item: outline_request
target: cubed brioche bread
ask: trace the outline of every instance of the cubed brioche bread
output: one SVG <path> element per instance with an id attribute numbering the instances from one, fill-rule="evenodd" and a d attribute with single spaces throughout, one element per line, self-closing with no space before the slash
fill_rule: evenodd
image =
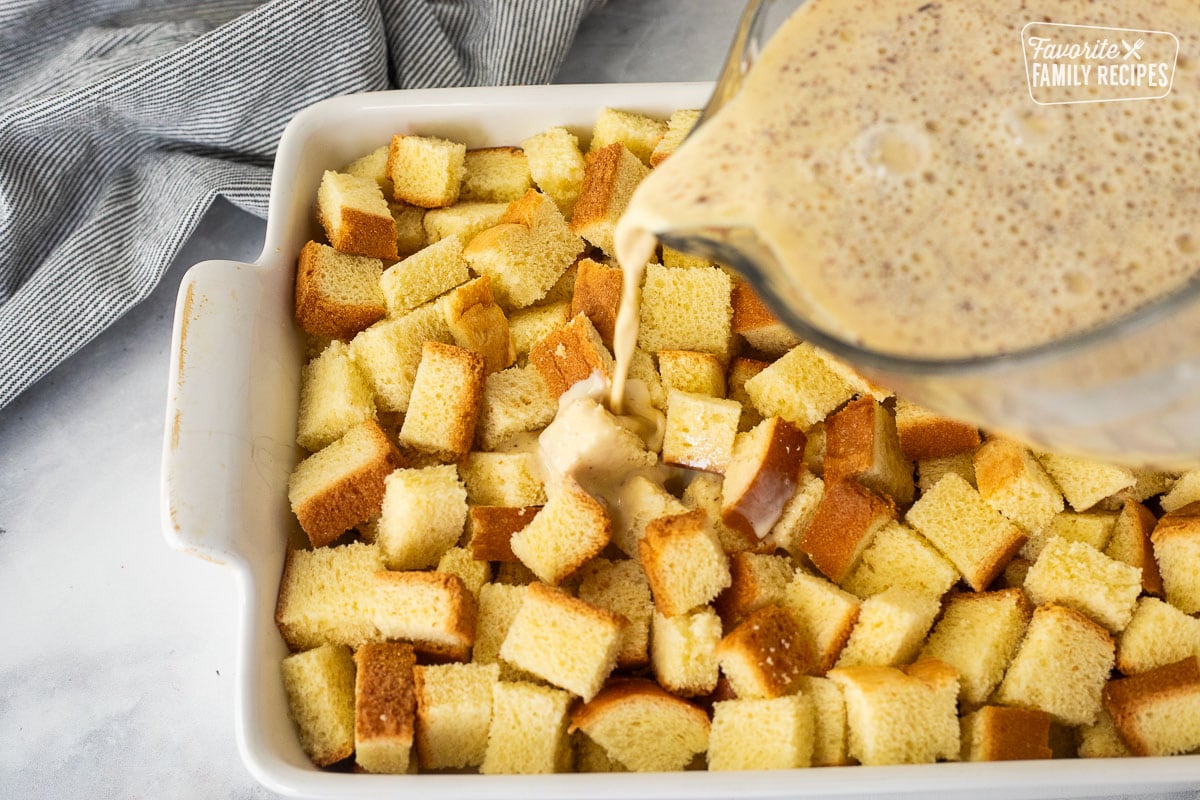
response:
<path id="1" fill-rule="evenodd" d="M 915 461 L 944 458 L 973 452 L 981 443 L 980 431 L 973 425 L 940 416 L 916 404 L 897 397 L 896 406 L 896 426 L 902 452 L 907 459 Z"/>
<path id="2" fill-rule="evenodd" d="M 513 367 L 486 376 L 480 410 L 476 426 L 476 444 L 485 450 L 496 449 L 520 435 L 536 432 L 552 422 L 557 405 L 540 374 L 532 366 Z"/>
<path id="3" fill-rule="evenodd" d="M 731 299 L 733 309 L 732 328 L 734 333 L 744 339 L 747 345 L 758 352 L 771 357 L 781 356 L 800 343 L 799 338 L 787 327 L 778 320 L 758 296 L 750 285 L 743 281 L 735 281 Z"/>
<path id="4" fill-rule="evenodd" d="M 625 621 L 622 617 L 573 597 L 558 589 L 536 582 L 529 585 L 522 605 L 511 623 L 500 650 L 502 659 L 586 700 L 595 696 L 615 666 Z"/>
<path id="5" fill-rule="evenodd" d="M 375 573 L 385 567 L 378 546 L 357 542 L 340 546 L 287 551 L 275 612 L 276 625 L 288 646 L 293 651 L 309 650 L 327 644 L 342 644 L 354 647 L 381 638 L 371 616 L 375 601 Z"/>
<path id="6" fill-rule="evenodd" d="M 1005 705 L 1039 709 L 1048 712 L 1061 724 L 1077 726 L 1094 723 L 1101 707 L 1101 692 L 1114 664 L 1115 650 L 1112 638 L 1104 628 L 1074 610 L 1055 605 L 1045 605 L 1035 610 L 1024 637 L 994 697 L 994 702 Z"/>
<path id="7" fill-rule="evenodd" d="M 426 214 L 425 209 L 403 203 L 389 202 L 388 206 L 396 227 L 397 257 L 403 259 L 417 252 L 431 242 L 426 234 L 424 221 Z M 387 178 L 387 186 L 384 190 L 386 198 L 393 196 L 389 177 Z"/>
<path id="8" fill-rule="evenodd" d="M 984 501 L 1028 532 L 1041 531 L 1064 507 L 1063 498 L 1057 487 L 1030 451 L 1013 441 L 1002 437 L 991 438 L 975 451 L 973 458 L 978 489 Z"/>
<path id="9" fill-rule="evenodd" d="M 770 699 L 739 699 L 714 703 L 712 725 L 707 754 L 708 769 L 713 771 L 742 770 L 789 769 L 809 766 L 812 762 L 816 724 L 813 700 L 804 693 Z"/>
<path id="10" fill-rule="evenodd" d="M 710 694 L 716 687 L 719 675 L 717 647 L 722 637 L 722 624 L 716 613 L 708 606 L 694 612 L 668 617 L 654 611 L 650 649 L 652 666 L 657 682 L 670 692 L 682 696 L 697 696 Z"/>
<path id="11" fill-rule="evenodd" d="M 1166 598 L 1170 603 L 1186 613 L 1193 614 L 1200 612 L 1200 501 L 1179 508 L 1164 515 L 1158 522 L 1152 534 L 1152 542 Z"/>
<path id="12" fill-rule="evenodd" d="M 1054 537 L 1047 543 L 1027 574 L 1023 586 L 1031 601 L 1038 605 L 1054 603 L 1079 611 L 1114 633 L 1121 631 L 1129 622 L 1141 590 L 1141 577 L 1139 569 L 1109 558 L 1089 545 Z"/>
<path id="13" fill-rule="evenodd" d="M 477 617 L 476 638 L 472 652 L 472 661 L 481 664 L 500 664 L 501 677 L 510 680 L 517 680 L 524 673 L 500 661 L 500 649 L 511 625 L 526 596 L 527 586 L 505 584 L 498 581 L 482 586 L 479 595 Z"/>
<path id="14" fill-rule="evenodd" d="M 471 452 L 457 467 L 467 490 L 468 502 L 473 505 L 489 505 L 513 507 L 536 506 L 544 505 L 547 499 L 536 454 L 527 452 Z"/>
<path id="15" fill-rule="evenodd" d="M 465 201 L 510 202 L 522 196 L 533 186 L 527 159 L 523 151 L 516 147 L 492 147 L 466 150 L 464 161 L 464 174 L 460 191 L 460 198 Z"/>
<path id="16" fill-rule="evenodd" d="M 1026 534 L 985 502 L 977 491 L 956 474 L 947 474 L 934 486 L 922 494 L 906 515 L 906 521 L 935 545 L 955 566 L 974 590 L 983 591 L 1001 572 L 1026 541 Z"/>
<path id="17" fill-rule="evenodd" d="M 973 453 L 969 452 L 952 456 L 917 461 L 917 486 L 923 492 L 929 490 L 948 473 L 953 473 L 960 477 L 970 486 L 977 489 L 977 483 L 974 470 Z"/>
<path id="18" fill-rule="evenodd" d="M 906 507 L 912 503 L 914 495 L 913 464 L 905 458 L 900 449 L 893 413 L 871 397 L 863 397 L 852 401 L 826 420 L 826 447 L 824 461 L 824 478 L 832 482 L 845 477 L 854 478 L 864 487 L 891 498 L 899 507 Z"/>
<path id="19" fill-rule="evenodd" d="M 453 465 L 441 465 L 424 468 L 396 470 L 387 476 L 380 520 L 376 530 L 376 539 L 388 568 L 397 570 L 420 569 L 435 566 L 444 553 L 457 543 L 462 534 L 467 515 L 467 493 Z"/>
<path id="20" fill-rule="evenodd" d="M 1007 589 L 990 592 L 954 594 L 947 598 L 942 615 L 920 651 L 921 658 L 934 658 L 954 667 L 960 674 L 961 702 L 964 708 L 974 708 L 983 704 L 999 684 L 1023 637 L 1032 611 L 1023 593 L 1018 589 Z"/>
<path id="21" fill-rule="evenodd" d="M 577 137 L 562 127 L 554 127 L 527 139 L 521 143 L 526 156 L 531 175 L 538 188 L 552 198 L 563 215 L 569 219 L 582 188 L 586 165 L 584 157 L 580 150 Z"/>
<path id="22" fill-rule="evenodd" d="M 864 600 L 860 608 L 858 619 L 836 663 L 837 667 L 864 665 L 899 666 L 913 661 L 941 608 L 938 597 L 915 591 L 903 586 L 894 586 Z"/>
<path id="23" fill-rule="evenodd" d="M 373 615 L 375 625 L 386 639 L 410 641 L 418 652 L 442 661 L 464 661 L 469 660 L 477 626 L 477 605 L 474 597 L 457 576 L 438 572 L 384 570 L 376 574 L 376 604 Z"/>
<path id="24" fill-rule="evenodd" d="M 1035 561 L 1051 538 L 1061 538 L 1068 541 L 1084 543 L 1101 552 L 1105 550 L 1113 532 L 1117 518 L 1117 513 L 1100 511 L 1078 512 L 1064 511 L 1051 518 L 1048 524 L 1038 530 L 1031 532 L 1029 538 L 1020 552 L 1023 557 Z"/>
<path id="25" fill-rule="evenodd" d="M 646 450 L 645 443 L 635 432 L 625 427 L 599 402 L 586 395 L 578 394 L 574 401 L 562 405 L 554 420 L 538 437 L 539 449 L 549 488 L 566 480 L 575 480 L 585 489 L 601 494 L 606 486 L 613 486 L 640 469 L 654 466 L 657 462 L 656 454 Z M 591 387 L 603 386 L 599 381 L 592 380 Z"/>
<path id="26" fill-rule="evenodd" d="M 489 506 L 470 506 L 468 513 L 467 524 L 468 546 L 474 558 L 489 562 L 519 562 L 517 556 L 512 552 L 511 539 L 513 535 L 526 527 L 540 510 L 540 506 L 515 507 Z"/>
<path id="27" fill-rule="evenodd" d="M 369 383 L 351 357 L 349 347 L 343 342 L 334 339 L 318 356 L 307 363 L 302 369 L 300 400 L 297 428 L 297 443 L 308 451 L 315 452 L 339 439 L 353 426 L 377 417 L 373 394 Z"/>
<path id="28" fill-rule="evenodd" d="M 800 543 L 804 534 L 808 528 L 824 495 L 824 480 L 805 469 L 799 473 L 796 487 L 792 495 L 785 503 L 781 511 L 780 517 L 765 540 L 766 544 L 786 551 L 794 558 L 801 557 L 803 553 Z"/>
<path id="29" fill-rule="evenodd" d="M 1049 739 L 1052 719 L 1049 714 L 1038 710 L 995 706 L 985 706 L 961 718 L 962 748 L 961 760 L 966 761 L 993 761 L 1047 759 L 1052 757 Z"/>
<path id="30" fill-rule="evenodd" d="M 1190 656 L 1200 657 L 1200 619 L 1186 614 L 1175 607 L 1157 598 L 1143 597 L 1139 601 L 1131 619 L 1119 636 L 1116 661 L 1117 668 L 1126 675 L 1143 673 Z"/>
<path id="31" fill-rule="evenodd" d="M 814 665 L 811 671 L 815 674 L 824 674 L 836 663 L 858 620 L 861 608 L 861 600 L 822 578 L 797 569 L 785 590 L 782 606 L 789 612 L 813 647 Z"/>
<path id="32" fill-rule="evenodd" d="M 667 122 L 634 112 L 611 108 L 603 108 L 597 116 L 593 127 L 588 158 L 617 142 L 623 145 L 643 164 L 649 165 L 654 150 L 669 128 Z"/>
<path id="33" fill-rule="evenodd" d="M 722 672 L 728 679 L 733 690 L 739 698 L 771 698 L 791 694 L 798 688 L 800 678 L 811 671 L 814 663 L 814 652 L 810 639 L 786 610 L 778 605 L 768 605 L 752 613 L 740 624 L 726 634 L 717 648 L 717 657 Z"/>
<path id="34" fill-rule="evenodd" d="M 862 554 L 869 546 L 878 531 L 896 519 L 896 508 L 892 501 L 867 489 L 850 477 L 831 483 L 826 481 L 823 496 L 809 525 L 799 539 L 799 547 L 825 576 L 839 584 L 847 578 L 857 565 Z"/>
<path id="35" fill-rule="evenodd" d="M 638 543 L 640 559 L 650 585 L 656 609 L 666 616 L 678 616 L 710 602 L 731 583 L 728 560 L 704 511 L 698 510 L 654 519 L 647 526 L 645 535 Z"/>
<path id="36" fill-rule="evenodd" d="M 838 766 L 850 763 L 847 751 L 847 734 L 845 705 L 840 684 L 823 677 L 805 676 L 800 683 L 800 694 L 810 698 L 814 708 L 814 733 L 812 766 Z"/>
<path id="37" fill-rule="evenodd" d="M 439 304 L 430 302 L 402 317 L 377 323 L 356 335 L 350 345 L 355 362 L 367 376 L 375 393 L 376 405 L 380 411 L 403 412 L 407 410 L 417 370 L 426 340 L 452 344 L 453 339 Z"/>
<path id="38" fill-rule="evenodd" d="M 1102 710 L 1094 724 L 1077 727 L 1077 755 L 1081 758 L 1118 758 L 1129 757 L 1134 754 L 1126 746 L 1107 712 Z"/>
<path id="39" fill-rule="evenodd" d="M 467 455 L 473 443 L 483 394 L 485 374 L 485 360 L 480 354 L 457 346 L 425 341 L 414 380 L 411 394 L 399 435 L 400 442 L 414 449 L 448 461 L 455 461 Z"/>
<path id="40" fill-rule="evenodd" d="M 495 664 L 451 664 L 439 665 L 417 665 L 414 670 L 417 721 L 416 742 L 421 769 L 458 769 L 482 765 L 487 748 L 487 739 L 492 717 L 493 691 L 499 680 L 499 666 Z"/>
<path id="41" fill-rule="evenodd" d="M 622 669 L 641 667 L 649 663 L 650 626 L 654 611 L 649 584 L 641 567 L 636 560 L 628 559 L 612 561 L 596 557 L 583 568 L 577 592 L 579 599 L 625 618 L 617 659 L 617 667 Z"/>
<path id="42" fill-rule="evenodd" d="M 314 548 L 329 544 L 346 531 L 379 515 L 383 504 L 385 479 L 401 462 L 399 452 L 372 418 L 356 425 L 336 441 L 300 462 L 289 478 L 288 495 L 291 508 Z"/>
<path id="43" fill-rule="evenodd" d="M 714 605 L 722 620 L 724 628 L 730 630 L 738 625 L 751 613 L 769 604 L 781 604 L 794 570 L 788 558 L 781 556 L 744 552 L 730 554 L 731 585 L 719 594 Z"/>
<path id="44" fill-rule="evenodd" d="M 687 512 L 687 507 L 657 483 L 644 475 L 634 475 L 622 485 L 617 503 L 612 504 L 610 511 L 613 517 L 612 543 L 632 559 L 640 558 L 638 543 L 642 538 L 650 521 L 657 518 Z"/>
<path id="45" fill-rule="evenodd" d="M 1135 676 L 1109 681 L 1103 691 L 1103 703 L 1122 740 L 1136 756 L 1161 756 L 1192 752 L 1200 748 L 1200 659 L 1193 655 L 1181 660 Z"/>
<path id="46" fill-rule="evenodd" d="M 393 183 L 393 199 L 424 208 L 435 208 L 453 205 L 458 200 L 465 171 L 465 145 L 433 137 L 408 136 L 397 134 L 391 139 L 386 170 Z"/>
<path id="47" fill-rule="evenodd" d="M 493 685 L 492 714 L 485 753 L 480 769 L 482 774 L 543 774 L 564 771 L 569 759 L 568 714 L 572 696 L 565 691 L 526 682 L 501 682 Z"/>
<path id="48" fill-rule="evenodd" d="M 741 532 L 726 525 L 721 518 L 721 505 L 723 498 L 723 476 L 713 473 L 693 473 L 681 497 L 682 503 L 687 509 L 703 509 L 711 523 L 723 550 L 728 554 L 741 551 L 754 550 L 768 552 L 771 548 L 771 544 L 765 541 L 752 540 Z"/>
<path id="49" fill-rule="evenodd" d="M 474 272 L 491 277 L 497 302 L 509 309 L 523 308 L 542 300 L 584 248 L 584 243 L 569 227 L 554 202 L 547 196 L 532 189 L 521 198 L 511 203 L 498 224 L 479 233 L 465 246 L 464 255 Z"/>
<path id="50" fill-rule="evenodd" d="M 863 552 L 858 564 L 843 582 L 842 587 L 863 599 L 895 586 L 937 598 L 945 594 L 960 578 L 958 570 L 926 539 L 907 526 L 897 522 L 891 522 L 882 527 L 874 536 L 871 543 Z"/>
<path id="51" fill-rule="evenodd" d="M 491 565 L 487 560 L 474 558 L 470 550 L 464 547 L 453 547 L 446 551 L 439 560 L 435 568 L 436 572 L 453 575 L 459 578 L 467 590 L 477 599 L 482 586 L 491 581 L 492 577 Z"/>
<path id="52" fill-rule="evenodd" d="M 530 364 L 540 375 L 552 397 L 556 400 L 574 384 L 589 377 L 596 371 L 610 379 L 614 373 L 614 361 L 589 318 L 581 313 L 575 315 L 567 324 L 548 333 L 532 346 L 529 355 Z"/>
<path id="53" fill-rule="evenodd" d="M 593 741 L 601 745 L 610 757 L 634 772 L 661 772 L 682 770 L 698 755 L 708 750 L 710 723 L 707 714 L 700 708 L 665 691 L 652 681 L 642 678 L 617 678 L 612 680 L 593 698 L 572 710 L 570 731 L 581 730 Z"/>
<path id="54" fill-rule="evenodd" d="M 806 342 L 794 348 L 746 383 L 745 388 L 758 411 L 765 416 L 778 415 L 805 430 L 824 419 L 832 411 L 851 398 L 856 391 L 844 374 L 833 366 L 829 357 Z"/>
<path id="55" fill-rule="evenodd" d="M 386 313 L 385 299 L 379 283 L 384 264 L 377 258 L 343 254 L 326 245 L 310 241 L 301 249 L 296 274 L 294 308 L 295 318 L 301 329 L 311 334 L 339 339 L 348 339 L 384 317 Z"/>
<path id="56" fill-rule="evenodd" d="M 667 157 L 677 149 L 698 121 L 701 111 L 694 109 L 681 109 L 673 112 L 667 122 L 667 129 L 653 149 L 648 162 L 650 166 L 654 167 L 666 160 Z"/>
<path id="57" fill-rule="evenodd" d="M 657 353 L 659 371 L 663 385 L 667 390 L 674 389 L 684 392 L 724 398 L 726 393 L 725 366 L 715 354 L 684 350 L 662 350 Z"/>
<path id="58" fill-rule="evenodd" d="M 1157 521 L 1152 512 L 1139 502 L 1127 499 L 1123 504 L 1115 522 L 1108 543 L 1104 549 L 1105 554 L 1111 558 L 1139 569 L 1141 573 L 1142 588 L 1144 593 L 1161 597 L 1163 593 L 1162 580 L 1154 554 L 1151 536 Z"/>
<path id="59" fill-rule="evenodd" d="M 340 172 L 362 178 L 370 178 L 378 184 L 385 197 L 392 197 L 391 180 L 387 172 L 388 145 L 383 145 L 346 165 Z"/>
<path id="60" fill-rule="evenodd" d="M 509 328 L 518 364 L 526 365 L 532 347 L 539 341 L 554 330 L 567 324 L 572 317 L 570 300 L 539 305 L 512 311 L 509 315 Z"/>
<path id="61" fill-rule="evenodd" d="M 356 765 L 367 773 L 406 774 L 409 770 L 415 731 L 416 699 L 413 674 L 415 655 L 411 645 L 398 642 L 380 642 L 361 645 L 354 653 L 355 675 L 354 704 L 354 744 Z"/>
<path id="62" fill-rule="evenodd" d="M 1038 459 L 1059 488 L 1074 511 L 1086 511 L 1105 498 L 1135 485 L 1136 477 L 1131 469 L 1072 456 L 1050 453 L 1039 453 Z"/>
<path id="63" fill-rule="evenodd" d="M 328 766 L 347 758 L 354 752 L 355 736 L 355 666 L 350 648 L 344 645 L 329 644 L 284 657 L 281 667 L 289 714 L 298 729 L 301 746 L 312 762 L 319 767 Z"/>
<path id="64" fill-rule="evenodd" d="M 458 237 L 449 237 L 426 247 L 387 268 L 382 274 L 379 281 L 389 316 L 397 317 L 405 314 L 468 280 L 470 276 L 466 261 L 462 256 L 462 245 Z"/>
<path id="65" fill-rule="evenodd" d="M 742 407 L 735 401 L 696 394 L 687 393 L 672 389 L 668 393 L 665 429 L 662 452 L 664 463 L 702 471 L 724 474 L 732 459 Z"/>
<path id="66" fill-rule="evenodd" d="M 383 259 L 395 259 L 397 255 L 397 236 L 394 219 L 379 185 L 374 179 L 325 170 L 317 195 L 317 218 L 333 248 L 341 253 Z"/>
<path id="67" fill-rule="evenodd" d="M 544 582 L 556 585 L 575 573 L 607 546 L 611 538 L 612 525 L 608 513 L 600 502 L 572 481 L 568 481 L 551 492 L 547 503 L 526 526 L 512 535 L 510 542 L 512 552 Z"/>
<path id="68" fill-rule="evenodd" d="M 828 676 L 841 687 L 845 703 L 848 738 L 848 754 L 866 766 L 919 763 L 932 763 L 939 760 L 958 760 L 960 753 L 960 729 L 956 706 L 958 690 L 956 672 L 949 666 L 931 660 L 922 663 L 915 676 L 893 667 L 879 666 L 859 666 L 840 668 L 831 671 Z"/>
<path id="69" fill-rule="evenodd" d="M 484 358 L 485 373 L 491 374 L 509 367 L 515 360 L 515 349 L 511 339 L 507 319 L 502 309 L 495 303 L 490 278 L 485 276 L 467 282 L 447 293 L 442 304 L 447 323 L 457 346 L 476 352 Z"/>
<path id="70" fill-rule="evenodd" d="M 617 228 L 617 223 L 635 189 L 650 172 L 645 165 L 621 143 L 614 143 L 589 152 L 580 194 L 571 213 L 571 229 L 588 241 L 589 245 L 600 248 L 607 255 L 617 255 L 617 249 L 613 244 L 613 236 Z"/>
<path id="71" fill-rule="evenodd" d="M 483 202 L 463 201 L 447 207 L 431 209 L 424 213 L 422 218 L 423 234 L 429 245 L 447 238 L 456 237 L 464 246 L 485 230 L 500 224 L 509 206 L 509 202 Z"/>
<path id="72" fill-rule="evenodd" d="M 1171 512 L 1179 509 L 1189 504 L 1200 500 L 1200 469 L 1193 469 L 1182 473 L 1165 494 L 1160 499 L 1160 506 L 1164 512 Z"/>
<path id="73" fill-rule="evenodd" d="M 750 541 L 763 540 L 772 531 L 781 517 L 786 504 L 794 495 L 803 466 L 804 434 L 795 426 L 779 417 L 770 417 L 748 432 L 736 435 L 730 459 L 725 471 L 722 492 L 721 519 L 729 527 L 738 531 Z"/>
<path id="74" fill-rule="evenodd" d="M 669 268 L 655 264 L 648 264 L 644 278 L 638 335 L 638 347 L 653 353 L 663 350 L 688 350 L 713 354 L 724 360 L 728 358 L 732 342 L 732 282 L 728 274 L 715 267 L 688 269 Z M 774 412 L 760 408 L 766 416 Z"/>
<path id="75" fill-rule="evenodd" d="M 577 263 L 577 271 L 571 301 L 570 312 L 572 316 L 583 314 L 591 321 L 604 344 L 611 349 L 622 292 L 622 273 L 620 269 L 604 265 L 589 258 L 580 258 Z"/>

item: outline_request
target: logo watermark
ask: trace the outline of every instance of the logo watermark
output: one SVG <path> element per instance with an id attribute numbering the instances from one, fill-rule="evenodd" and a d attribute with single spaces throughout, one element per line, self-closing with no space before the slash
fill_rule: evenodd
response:
<path id="1" fill-rule="evenodd" d="M 1175 34 L 1163 31 L 1039 22 L 1030 22 L 1022 28 L 1021 36 L 1030 96 L 1039 105 L 1108 102 L 1165 98 L 1171 91 L 1179 49 L 1179 41 Z"/>

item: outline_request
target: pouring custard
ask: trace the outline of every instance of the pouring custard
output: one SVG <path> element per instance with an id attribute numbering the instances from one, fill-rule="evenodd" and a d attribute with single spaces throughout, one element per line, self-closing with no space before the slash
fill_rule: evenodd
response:
<path id="1" fill-rule="evenodd" d="M 737 94 L 638 187 L 617 229 L 617 249 L 628 278 L 616 346 L 618 363 L 614 402 L 636 337 L 635 292 L 656 235 L 698 235 L 717 240 L 730 231 L 750 230 L 774 258 L 772 289 L 816 326 L 844 340 L 884 353 L 934 359 L 993 355 L 1036 346 L 1115 319 L 1188 283 L 1200 268 L 1200 74 L 1189 57 L 1200 28 L 1200 7 L 1189 0 L 1162 0 L 1104 8 L 1085 0 L 1057 0 L 1052 3 L 809 0 L 771 38 Z M 1127 80 L 1174 81 L 1162 99 L 1044 105 L 1035 102 L 1023 50 L 1023 27 L 1032 21 L 1172 31 L 1178 38 L 1178 65 L 1120 74 Z M 1111 40 L 1131 65 L 1151 59 L 1150 46 Z M 1036 80 L 1097 80 L 1095 73 L 1041 70 Z"/>

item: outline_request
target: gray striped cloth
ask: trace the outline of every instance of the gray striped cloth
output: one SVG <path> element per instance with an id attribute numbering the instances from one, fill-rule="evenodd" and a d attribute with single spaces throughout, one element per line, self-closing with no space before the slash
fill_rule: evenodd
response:
<path id="1" fill-rule="evenodd" d="M 0 0 L 0 408 L 148 295 L 217 194 L 255 215 L 266 215 L 272 157 L 286 122 L 302 108 L 330 96 L 379 89 L 544 83 L 554 76 L 583 17 L 604 0 L 277 0 L 263 4 L 233 0 L 146 2 L 142 0 Z"/>

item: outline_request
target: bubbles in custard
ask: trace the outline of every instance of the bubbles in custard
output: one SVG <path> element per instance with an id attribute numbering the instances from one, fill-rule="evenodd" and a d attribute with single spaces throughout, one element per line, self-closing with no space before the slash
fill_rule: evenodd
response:
<path id="1" fill-rule="evenodd" d="M 861 153 L 867 165 L 879 176 L 901 176 L 921 172 L 930 161 L 930 143 L 927 136 L 910 126 L 895 124 L 883 124 L 866 131 L 861 138 Z"/>

